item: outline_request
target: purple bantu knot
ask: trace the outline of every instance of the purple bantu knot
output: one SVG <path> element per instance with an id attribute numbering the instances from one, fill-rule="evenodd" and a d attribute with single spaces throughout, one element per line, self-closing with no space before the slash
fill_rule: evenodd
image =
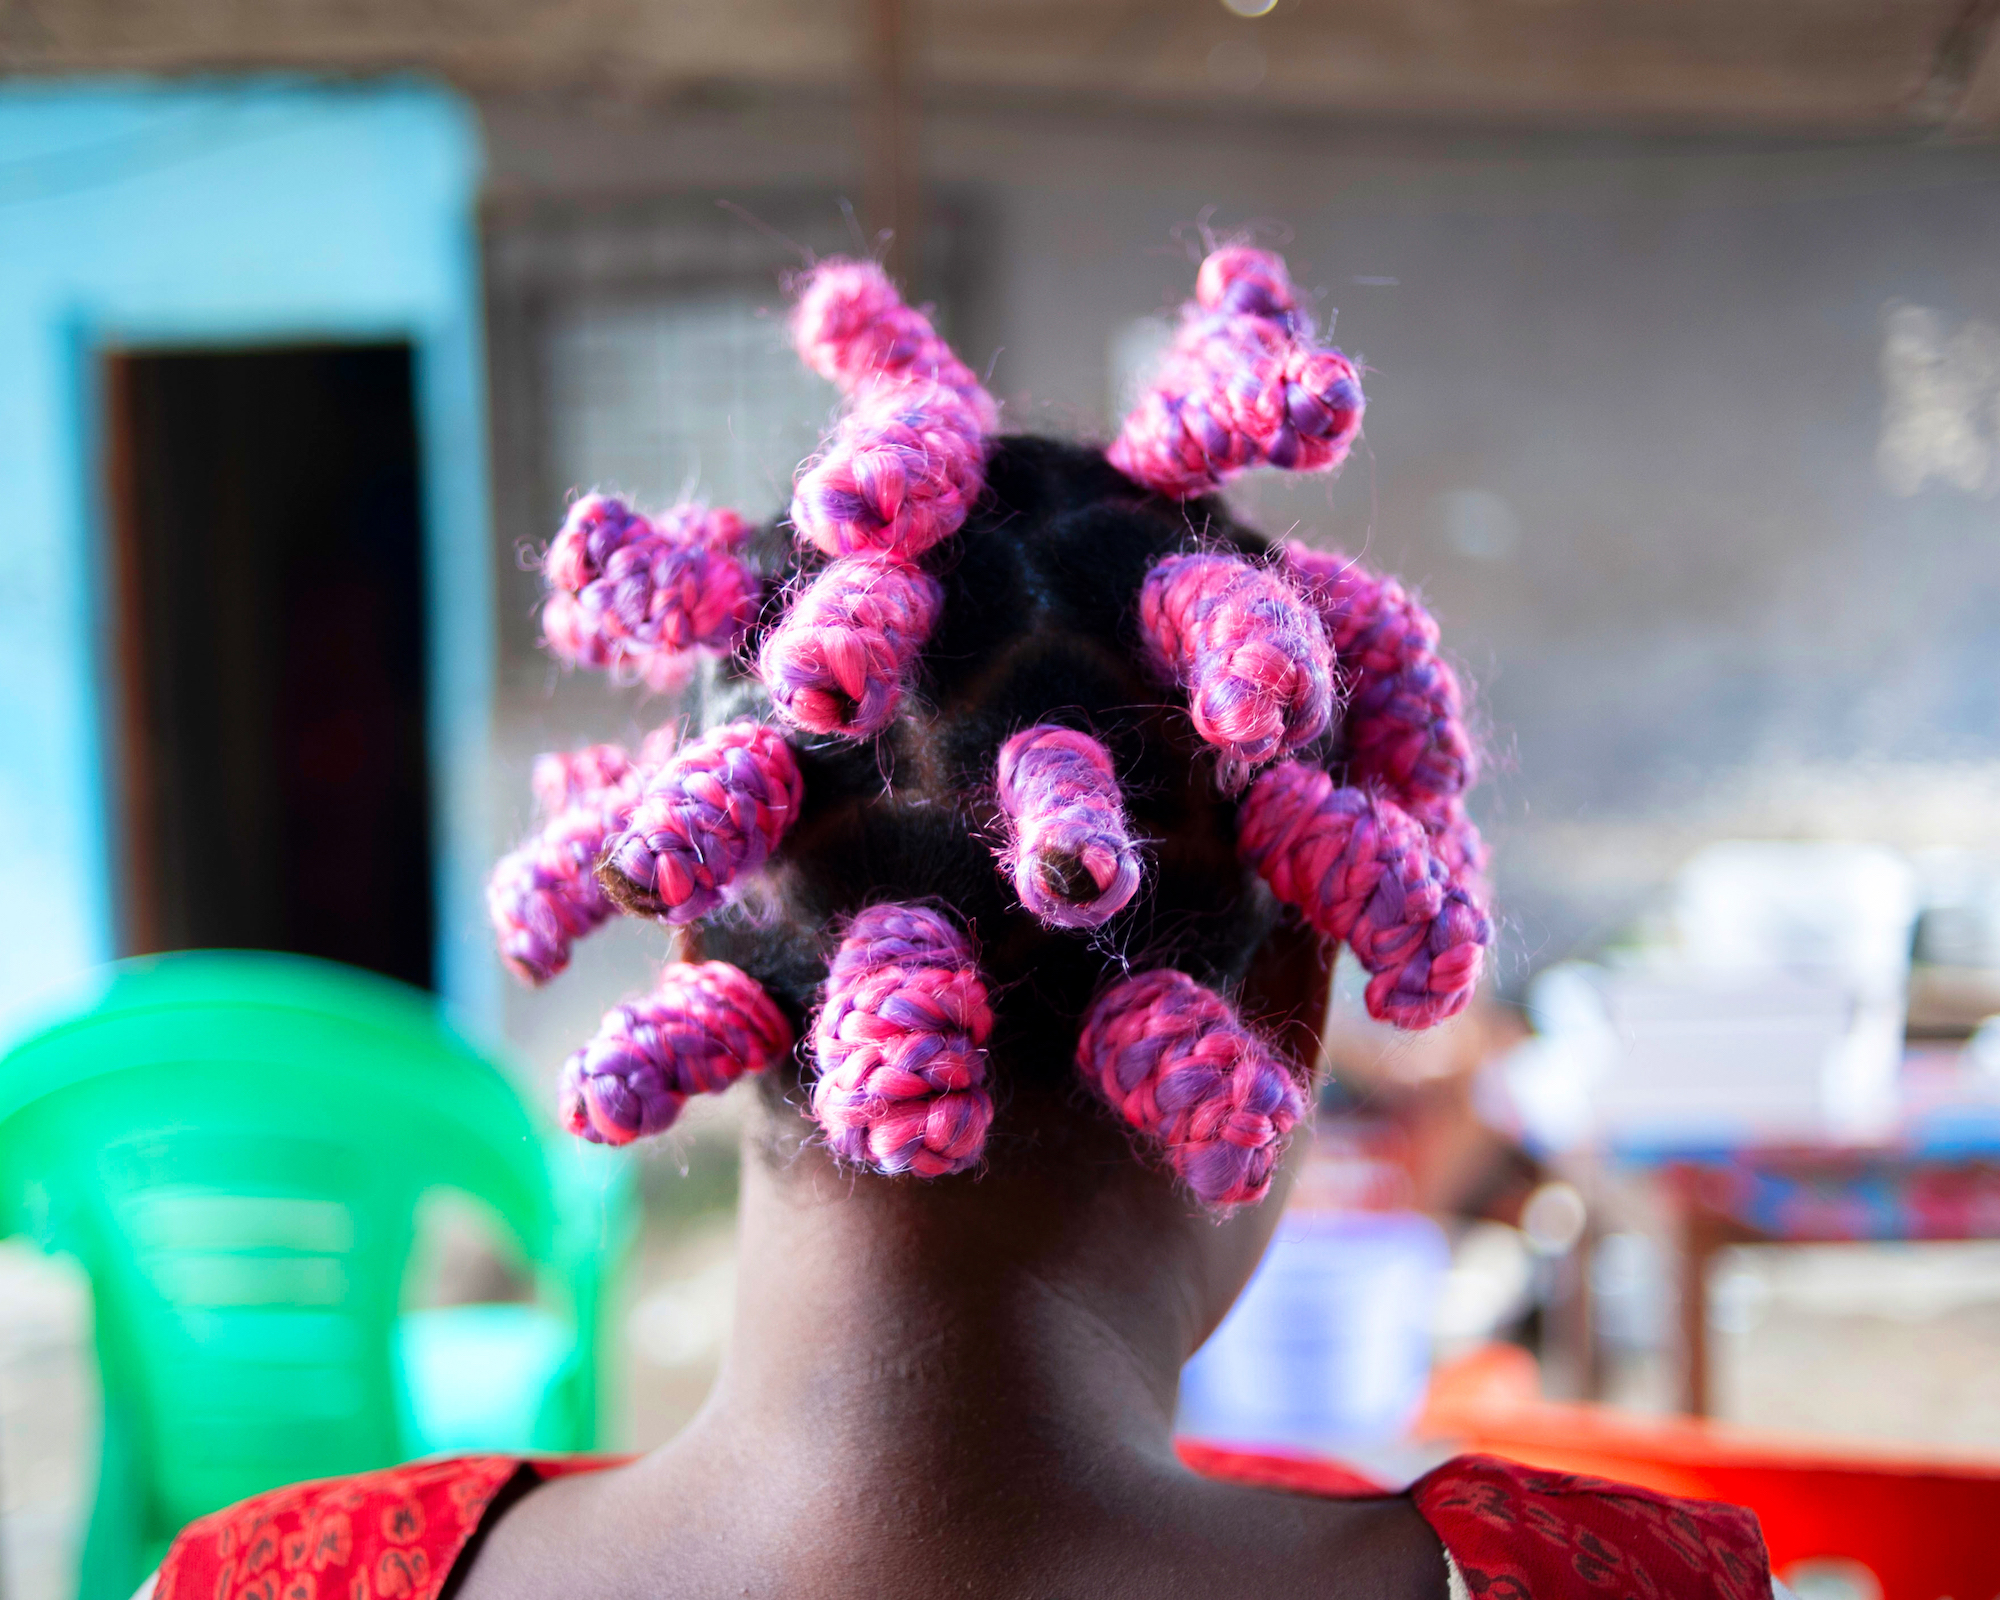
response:
<path id="1" fill-rule="evenodd" d="M 770 997 L 755 980 L 727 962 L 669 963 L 651 994 L 607 1012 L 595 1037 L 565 1061 L 559 1084 L 559 1116 L 570 1132 L 594 1143 L 620 1145 L 669 1129 L 690 1095 L 721 1092 L 746 1073 L 758 1073 L 789 1053 L 794 1042 L 791 1027 Z"/>
<path id="2" fill-rule="evenodd" d="M 789 721 L 812 732 L 859 738 L 877 735 L 891 723 L 905 689 L 905 682 L 943 603 L 943 589 L 931 576 L 888 557 L 849 557 L 832 562 L 811 581 L 763 641 L 758 672 L 778 711 Z"/>
<path id="3" fill-rule="evenodd" d="M 594 873 L 608 840 L 624 830 L 644 777 L 672 753 L 678 731 L 670 724 L 646 736 L 636 759 L 618 744 L 598 744 L 567 752 L 544 753 L 535 760 L 531 783 L 542 824 L 530 839 L 500 860 L 489 879 L 487 903 L 502 960 L 516 976 L 533 985 L 545 984 L 567 967 L 575 940 L 597 928 L 618 910 Z"/>
<path id="4" fill-rule="evenodd" d="M 686 679 L 695 651 L 727 652 L 756 616 L 761 598 L 761 580 L 736 552 L 749 529 L 733 511 L 684 503 L 650 520 L 609 495 L 591 494 L 576 501 L 542 564 L 549 593 L 541 622 L 551 651 L 568 664 L 604 668 L 630 675 L 661 691 Z"/>
<path id="5" fill-rule="evenodd" d="M 974 408 L 953 390 L 931 381 L 878 386 L 863 393 L 843 416 L 821 454 L 799 473 L 789 515 L 797 531 L 829 556 L 882 552 L 909 562 L 959 530 L 984 485 L 985 435 Z"/>
<path id="6" fill-rule="evenodd" d="M 629 809 L 623 830 L 606 845 L 599 876 L 609 894 L 623 909 L 677 923 L 691 922 L 713 910 L 737 883 L 760 868 L 799 814 L 804 786 L 795 757 L 778 730 L 750 720 L 724 726 L 686 744 L 649 777 Z"/>
<path id="7" fill-rule="evenodd" d="M 963 399 L 979 432 L 991 432 L 997 425 L 997 407 L 975 374 L 954 354 L 923 313 L 907 306 L 883 269 L 873 261 L 834 257 L 817 264 L 801 281 L 792 321 L 794 344 L 806 365 L 852 396 L 874 385 L 934 381 Z"/>
<path id="8" fill-rule="evenodd" d="M 580 804 L 557 813 L 526 843 L 500 858 L 487 884 L 487 907 L 502 960 L 520 980 L 534 986 L 544 985 L 567 967 L 575 941 L 605 923 L 617 911 L 593 874 L 605 840 L 616 824 L 600 805 Z"/>
<path id="9" fill-rule="evenodd" d="M 984 1045 L 993 1025 L 992 1011 L 968 935 L 944 914 L 924 907 L 878 904 L 855 915 L 829 968 L 825 999 L 811 1032 L 817 1072 L 810 1107 L 835 1155 L 845 1161 L 889 1174 L 909 1172 L 928 1177 L 963 1171 L 978 1162 L 993 1115 Z"/>
<path id="10" fill-rule="evenodd" d="M 1478 780 L 1477 757 L 1465 724 L 1462 690 L 1455 673 L 1439 654 L 1439 629 L 1427 609 L 1393 577 L 1376 577 L 1338 552 L 1320 552 L 1294 540 L 1283 547 L 1284 560 L 1319 613 L 1342 669 L 1354 686 L 1345 722 L 1350 770 L 1356 781 L 1377 783 L 1404 804 L 1460 796 Z"/>
<path id="11" fill-rule="evenodd" d="M 1220 1211 L 1263 1200 L 1292 1129 L 1306 1112 L 1306 1098 L 1288 1063 L 1240 1020 L 1226 1000 L 1175 969 L 1155 969 L 1115 983 L 1098 996 L 1086 1014 L 1076 1050 L 1076 1063 L 1084 1079 L 1129 1125 L 1163 1145 L 1173 1167 L 1201 1202 Z"/>
<path id="12" fill-rule="evenodd" d="M 1142 877 L 1139 853 L 1131 837 L 1112 758 L 1103 745 L 1087 734 L 1045 723 L 1016 734 L 1002 745 L 997 762 L 997 793 L 1008 836 L 1001 858 L 1024 905 L 1044 923 L 1071 928 L 1098 928 L 1132 899 Z"/>
<path id="13" fill-rule="evenodd" d="M 1151 387 L 1128 418 L 1106 455 L 1127 476 L 1161 494 L 1180 499 L 1208 492 L 1246 468 L 1262 465 L 1301 471 L 1331 470 L 1343 461 L 1360 429 L 1365 404 L 1356 367 L 1336 349 L 1316 347 L 1310 322 L 1299 309 L 1282 259 L 1272 252 L 1237 246 L 1214 251 L 1198 273 L 1197 291 Z"/>
<path id="14" fill-rule="evenodd" d="M 600 746 L 566 759 L 578 763 L 563 770 L 563 788 L 554 789 L 555 765 L 567 758 L 545 756 L 537 765 L 537 794 L 546 807 L 551 799 L 559 802 L 535 834 L 497 863 L 487 885 L 487 907 L 502 960 L 519 979 L 536 987 L 546 983 L 567 968 L 575 941 L 602 925 L 618 910 L 594 874 L 607 841 L 622 829 L 637 796 L 637 782 L 628 762 L 621 778 L 597 789 L 583 786 L 583 772 L 613 770 L 625 754 L 615 746 Z"/>
<path id="15" fill-rule="evenodd" d="M 1186 554 L 1165 557 L 1148 572 L 1140 595 L 1140 622 L 1157 671 L 1186 688 L 1196 731 L 1224 754 L 1220 776 L 1225 792 L 1237 792 L 1257 766 L 1309 744 L 1327 730 L 1334 710 L 1331 654 L 1319 620 L 1282 574 L 1231 554 Z"/>
<path id="16" fill-rule="evenodd" d="M 1370 1015 L 1405 1029 L 1427 1028 L 1461 1011 L 1475 992 L 1493 933 L 1476 886 L 1457 879 L 1421 825 L 1392 801 L 1361 789 L 1336 787 L 1331 775 L 1298 762 L 1285 762 L 1262 774 L 1240 807 L 1239 854 L 1265 879 L 1281 902 L 1298 907 L 1312 927 L 1327 938 L 1346 941 L 1371 977 L 1365 993 Z"/>

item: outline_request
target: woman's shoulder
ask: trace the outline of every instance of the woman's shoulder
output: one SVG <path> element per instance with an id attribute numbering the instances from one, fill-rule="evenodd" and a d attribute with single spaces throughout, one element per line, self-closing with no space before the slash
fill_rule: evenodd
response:
<path id="1" fill-rule="evenodd" d="M 1456 1564 L 1472 1594 L 1516 1595 L 1525 1600 L 1560 1600 L 1580 1592 L 1652 1594 L 1683 1600 L 1769 1600 L 1774 1588 L 1757 1517 L 1746 1509 L 1728 1504 L 1679 1499 L 1647 1489 L 1578 1474 L 1543 1470 L 1489 1456 L 1462 1455 L 1440 1464 L 1410 1486 L 1409 1497 Z M 1383 1493 L 1381 1486 L 1338 1464 L 1309 1458 L 1245 1453 L 1184 1444 L 1181 1455 L 1191 1468 L 1207 1476 L 1295 1492 L 1345 1498 Z"/>
<path id="2" fill-rule="evenodd" d="M 478 1456 L 421 1462 L 354 1476 L 296 1484 L 250 1498 L 190 1524 L 173 1542 L 149 1600 L 438 1600 L 495 1508 L 538 1482 L 612 1465 L 603 1459 Z M 1768 1560 L 1754 1513 L 1732 1505 L 1679 1499 L 1631 1485 L 1475 1455 L 1454 1457 L 1414 1482 L 1407 1496 L 1454 1561 L 1469 1592 L 1549 1600 L 1605 1589 L 1686 1600 L 1764 1600 L 1773 1593 Z M 1327 1460 L 1225 1450 L 1183 1443 L 1185 1463 L 1206 1478 L 1343 1500 L 1388 1495 L 1376 1481 Z"/>
<path id="3" fill-rule="evenodd" d="M 606 1463 L 587 1461 L 554 1463 L 513 1456 L 476 1456 L 423 1461 L 347 1477 L 304 1482 L 260 1494 L 194 1521 L 178 1535 L 161 1565 L 152 1600 L 436 1600 L 452 1570 L 498 1496 L 525 1473 L 529 1482 Z"/>

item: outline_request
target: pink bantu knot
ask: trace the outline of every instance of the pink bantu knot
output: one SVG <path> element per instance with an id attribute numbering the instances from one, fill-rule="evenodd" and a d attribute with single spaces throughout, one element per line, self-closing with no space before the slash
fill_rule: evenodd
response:
<path id="1" fill-rule="evenodd" d="M 761 1072 L 791 1051 L 794 1036 L 782 1012 L 757 982 L 728 962 L 669 963 L 650 994 L 607 1012 L 594 1039 L 567 1058 L 559 1081 L 559 1116 L 568 1130 L 591 1142 L 620 1145 L 669 1129 L 690 1095 L 722 1092 L 744 1074 Z"/>
<path id="2" fill-rule="evenodd" d="M 1226 792 L 1239 790 L 1255 767 L 1306 745 L 1326 731 L 1334 709 L 1331 656 L 1319 619 L 1281 574 L 1232 554 L 1186 554 L 1165 557 L 1148 572 L 1140 596 L 1140 622 L 1158 670 L 1187 689 L 1192 717 L 1200 735 L 1223 752 L 1221 779 Z"/>
<path id="3" fill-rule="evenodd" d="M 953 391 L 967 404 L 978 432 L 991 432 L 997 425 L 997 408 L 977 376 L 954 354 L 924 314 L 906 305 L 883 269 L 873 261 L 834 257 L 820 262 L 802 280 L 792 320 L 793 340 L 803 362 L 851 396 L 873 385 L 929 381 Z"/>
<path id="4" fill-rule="evenodd" d="M 1223 997 L 1174 969 L 1156 969 L 1122 980 L 1100 994 L 1086 1014 L 1075 1057 L 1084 1079 L 1134 1128 L 1162 1143 L 1175 1170 L 1204 1204 L 1221 1209 L 1262 1200 L 1291 1131 L 1306 1111 L 1305 1095 L 1286 1062 L 1243 1023 Z"/>
<path id="5" fill-rule="evenodd" d="M 623 830 L 605 846 L 601 875 L 610 894 L 628 909 L 681 924 L 713 911 L 733 885 L 760 868 L 800 812 L 804 785 L 795 757 L 778 730 L 751 720 L 726 725 L 684 745 L 647 779 L 630 808 Z"/>
<path id="6" fill-rule="evenodd" d="M 1283 256 L 1243 244 L 1215 248 L 1202 262 L 1197 273 L 1195 307 L 1209 314 L 1247 315 L 1284 323 L 1297 317 L 1297 300 Z"/>
<path id="7" fill-rule="evenodd" d="M 1338 552 L 1321 552 L 1295 541 L 1284 546 L 1284 559 L 1317 609 L 1353 690 L 1345 722 L 1351 772 L 1357 781 L 1377 783 L 1404 804 L 1460 796 L 1477 780 L 1477 757 L 1465 726 L 1462 689 L 1454 672 L 1438 653 L 1439 629 L 1426 608 L 1393 577 L 1376 577 Z"/>
<path id="8" fill-rule="evenodd" d="M 947 916 L 929 908 L 889 904 L 870 907 L 855 915 L 829 968 L 825 999 L 811 1033 L 818 1074 L 811 1092 L 811 1109 L 833 1151 L 843 1160 L 891 1174 L 909 1171 L 927 1177 L 963 1171 L 979 1160 L 993 1112 L 986 1076 L 985 1042 L 994 1018 L 968 935 Z"/>
<path id="9" fill-rule="evenodd" d="M 1491 925 L 1472 885 L 1458 881 L 1421 825 L 1393 801 L 1361 789 L 1336 787 L 1331 775 L 1298 762 L 1285 762 L 1261 775 L 1239 810 L 1239 853 L 1264 878 L 1281 901 L 1299 908 L 1313 927 L 1327 938 L 1346 941 L 1371 977 L 1365 996 L 1371 1016 L 1407 1029 L 1426 1028 L 1463 1010 L 1477 986 L 1491 934 Z"/>
<path id="10" fill-rule="evenodd" d="M 942 598 L 936 583 L 909 564 L 960 527 L 984 487 L 985 435 L 997 425 L 997 407 L 972 372 L 951 352 L 922 314 L 905 306 L 879 265 L 833 258 L 805 276 L 793 325 L 795 341 L 806 364 L 836 382 L 850 405 L 822 452 L 798 477 L 790 516 L 801 537 L 837 559 L 803 593 L 766 640 L 759 668 L 772 697 L 787 718 L 812 731 L 860 737 L 880 732 L 893 717 L 905 674 L 928 636 Z"/>
<path id="11" fill-rule="evenodd" d="M 1071 928 L 1098 928 L 1132 899 L 1141 877 L 1140 855 L 1131 837 L 1112 759 L 1102 743 L 1084 733 L 1044 723 L 1014 735 L 1001 746 L 997 766 L 997 792 L 1008 835 L 1001 858 L 1024 905 L 1044 923 Z"/>
<path id="12" fill-rule="evenodd" d="M 1443 861 L 1454 882 L 1466 888 L 1481 904 L 1487 901 L 1488 850 L 1461 797 L 1418 797 L 1404 804 L 1407 812 L 1423 826 L 1437 855 Z"/>
<path id="13" fill-rule="evenodd" d="M 985 434 L 974 408 L 950 388 L 928 381 L 879 386 L 862 394 L 843 417 L 820 455 L 801 470 L 789 513 L 796 530 L 830 556 L 880 552 L 910 561 L 960 529 L 984 485 Z"/>
<path id="14" fill-rule="evenodd" d="M 1310 322 L 1299 309 L 1281 256 L 1242 246 L 1212 252 L 1199 270 L 1197 289 L 1151 388 L 1129 416 L 1107 454 L 1114 467 L 1145 486 L 1176 499 L 1206 493 L 1246 468 L 1261 465 L 1304 471 L 1330 470 L 1342 463 L 1360 429 L 1365 404 L 1357 369 L 1339 350 L 1316 347 Z"/>
<path id="15" fill-rule="evenodd" d="M 755 617 L 761 598 L 761 581 L 736 552 L 749 529 L 733 511 L 689 504 L 674 507 L 656 519 L 643 517 L 612 496 L 592 494 L 577 500 L 543 561 L 549 596 L 543 611 L 543 633 L 553 652 L 566 663 L 630 673 L 660 691 L 685 680 L 695 651 L 726 652 Z"/>
<path id="16" fill-rule="evenodd" d="M 626 781 L 634 771 L 634 761 L 624 747 L 614 744 L 599 744 L 568 752 L 548 752 L 537 757 L 532 770 L 531 788 L 539 810 L 545 816 L 554 816 L 572 804 L 589 799 Z"/>
<path id="17" fill-rule="evenodd" d="M 905 680 L 943 604 L 943 588 L 927 574 L 887 557 L 848 557 L 832 562 L 813 579 L 767 636 L 760 652 L 759 673 L 776 707 L 790 722 L 810 731 L 859 738 L 879 734 L 892 721 L 905 688 Z"/>

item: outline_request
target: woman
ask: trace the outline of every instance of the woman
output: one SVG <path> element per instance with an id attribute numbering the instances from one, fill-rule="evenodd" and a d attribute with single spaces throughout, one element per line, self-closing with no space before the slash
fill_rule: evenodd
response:
<path id="1" fill-rule="evenodd" d="M 621 909 L 666 921 L 679 947 L 652 994 L 617 1009 L 563 1070 L 563 1117 L 581 1137 L 620 1144 L 670 1127 L 688 1095 L 759 1079 L 743 1164 L 736 1329 L 715 1394 L 669 1446 L 627 1465 L 478 1458 L 283 1490 L 195 1524 L 161 1568 L 161 1600 L 600 1600 L 735 1595 L 1555 1597 L 1574 1594 L 1762 1599 L 1772 1579 L 1750 1514 L 1466 1457 L 1389 1496 L 1336 1468 L 1174 1449 L 1178 1371 L 1226 1313 L 1268 1242 L 1288 1183 L 1287 1140 L 1306 1110 L 1335 944 L 1367 968 L 1370 1010 L 1403 1027 L 1429 1026 L 1467 1003 L 1489 938 L 1482 848 L 1462 806 L 1475 763 L 1432 621 L 1399 585 L 1298 545 L 1277 549 L 1234 521 L 1212 490 L 1244 468 L 1331 469 L 1358 434 L 1363 403 L 1355 368 L 1317 343 L 1275 255 L 1234 247 L 1211 254 L 1155 387 L 1108 450 L 996 434 L 998 408 L 872 265 L 829 261 L 806 276 L 795 327 L 802 354 L 849 397 L 840 425 L 799 479 L 789 521 L 754 532 L 731 514 L 689 506 L 650 520 L 601 495 L 580 500 L 547 556 L 546 636 L 561 657 L 667 688 L 704 666 L 699 734 L 546 758 L 536 774 L 547 822 L 496 874 L 490 902 L 508 963 L 536 983 L 561 971 L 573 940 Z"/>

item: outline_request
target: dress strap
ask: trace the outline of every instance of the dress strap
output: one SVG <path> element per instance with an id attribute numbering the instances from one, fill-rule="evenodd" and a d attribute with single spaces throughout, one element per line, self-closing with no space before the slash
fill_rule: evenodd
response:
<path id="1" fill-rule="evenodd" d="M 1672 1498 L 1647 1489 L 1575 1474 L 1545 1471 L 1486 1456 L 1467 1455 L 1445 1462 L 1411 1487 L 1413 1500 L 1456 1563 L 1465 1585 L 1475 1594 L 1518 1596 L 1523 1600 L 1562 1600 L 1580 1590 L 1672 1595 L 1677 1600 L 1769 1600 L 1773 1592 L 1767 1552 L 1754 1514 L 1738 1506 Z"/>
<path id="2" fill-rule="evenodd" d="M 496 1495 L 526 1466 L 545 1478 L 543 1464 L 518 1456 L 479 1456 L 426 1461 L 359 1475 L 292 1485 L 251 1498 L 191 1523 L 175 1540 L 161 1565 L 152 1600 L 435 1600 Z M 563 1462 L 556 1472 L 606 1465 Z"/>

